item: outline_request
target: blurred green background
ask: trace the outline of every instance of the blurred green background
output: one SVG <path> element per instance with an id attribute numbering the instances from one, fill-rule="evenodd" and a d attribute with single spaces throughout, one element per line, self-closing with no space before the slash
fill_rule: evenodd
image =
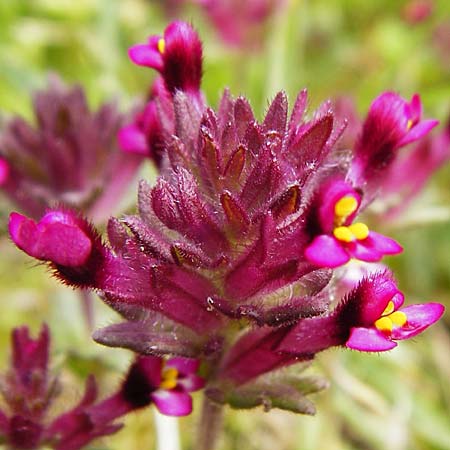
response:
<path id="1" fill-rule="evenodd" d="M 411 1 L 286 0 L 286 4 L 264 25 L 257 43 L 251 47 L 226 47 L 198 6 L 186 4 L 179 12 L 179 17 L 193 22 L 204 42 L 205 59 L 204 90 L 210 104 L 215 106 L 224 87 L 229 86 L 233 94 L 246 94 L 260 118 L 270 98 L 280 89 L 286 90 L 292 102 L 299 90 L 307 86 L 313 107 L 329 97 L 349 95 L 354 98 L 361 114 L 365 113 L 373 98 L 385 90 L 396 90 L 408 99 L 415 91 L 421 94 L 427 116 L 446 121 L 450 111 L 450 4 L 447 0 L 429 1 L 431 13 L 419 23 L 410 18 Z M 450 449 L 450 315 L 447 311 L 443 320 L 422 336 L 385 355 L 369 355 L 346 351 L 332 351 L 319 355 L 312 371 L 325 375 L 331 382 L 331 389 L 315 396 L 318 412 L 315 417 L 296 416 L 285 412 L 252 412 L 228 411 L 220 449 L 341 450 L 433 450 Z M 131 65 L 126 52 L 129 45 L 144 41 L 148 35 L 162 32 L 169 19 L 160 1 L 130 0 L 0 0 L 0 121 L 14 114 L 31 117 L 30 92 L 44 86 L 49 72 L 57 72 L 68 82 L 80 82 L 85 88 L 92 106 L 114 97 L 124 110 L 144 94 L 153 75 L 152 71 Z M 68 386 L 60 401 L 68 407 L 80 393 L 86 373 L 94 372 L 99 377 L 102 394 L 112 391 L 132 355 L 124 351 L 105 349 L 91 341 L 81 318 L 75 293 L 49 278 L 48 273 L 14 248 L 6 236 L 6 221 L 10 208 L 1 198 L 0 292 L 2 303 L 0 322 L 1 367 L 5 367 L 9 354 L 9 332 L 14 325 L 29 324 L 36 333 L 42 321 L 49 323 L 54 336 L 54 366 Z M 450 307 L 450 170 L 448 166 L 438 173 L 399 223 L 382 225 L 405 247 L 405 253 L 391 261 L 408 302 L 439 301 Z M 152 449 L 154 444 L 152 412 L 144 411 L 127 417 L 127 427 L 116 435 L 97 442 L 91 449 Z M 193 416 L 181 420 L 183 449 L 194 449 L 192 438 L 197 418 L 195 410 Z M 101 326 L 117 321 L 117 317 L 97 301 L 97 325 Z"/>

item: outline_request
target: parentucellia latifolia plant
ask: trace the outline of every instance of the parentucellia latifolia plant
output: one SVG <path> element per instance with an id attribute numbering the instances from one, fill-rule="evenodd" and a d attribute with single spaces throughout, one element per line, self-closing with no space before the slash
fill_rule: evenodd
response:
<path id="1" fill-rule="evenodd" d="M 422 118 L 421 98 L 415 94 L 409 102 L 393 92 L 382 93 L 373 102 L 352 143 L 344 148 L 338 144 L 347 122 L 334 113 L 329 101 L 307 116 L 307 91 L 300 91 L 289 115 L 286 93 L 277 93 L 261 122 L 257 120 L 245 96 L 234 97 L 225 89 L 217 111 L 207 106 L 202 90 L 202 43 L 191 25 L 176 20 L 165 29 L 163 36 L 151 36 L 146 43 L 133 46 L 128 53 L 134 63 L 158 71 L 145 106 L 118 132 L 122 151 L 150 158 L 160 171 L 155 185 L 140 181 L 137 214 L 110 219 L 103 238 L 81 211 L 65 206 L 48 209 L 39 220 L 12 212 L 8 226 L 12 241 L 28 255 L 47 263 L 53 274 L 64 283 L 83 290 L 92 290 L 124 320 L 93 332 L 95 341 L 108 346 L 128 348 L 139 355 L 130 372 L 134 384 L 133 395 L 118 395 L 122 412 L 152 403 L 164 414 L 179 416 L 191 413 L 192 401 L 188 392 L 202 388 L 204 400 L 196 449 L 214 449 L 224 404 L 236 408 L 277 408 L 310 415 L 316 410 L 306 395 L 326 387 L 324 379 L 301 374 L 318 353 L 335 346 L 365 352 L 382 352 L 394 349 L 400 341 L 418 335 L 442 316 L 445 308 L 437 302 L 404 306 L 404 297 L 388 268 L 371 271 L 350 286 L 343 267 L 356 260 L 371 263 L 402 252 L 400 243 L 369 228 L 358 216 L 374 201 L 387 179 L 399 149 L 426 136 L 438 121 Z M 96 414 L 100 407 L 87 407 Z"/>

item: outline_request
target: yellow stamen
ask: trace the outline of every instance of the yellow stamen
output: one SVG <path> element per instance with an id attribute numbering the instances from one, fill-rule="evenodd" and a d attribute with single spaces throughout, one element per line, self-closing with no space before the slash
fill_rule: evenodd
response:
<path id="1" fill-rule="evenodd" d="M 390 334 L 394 326 L 397 327 L 401 327 L 407 323 L 407 317 L 405 313 L 401 311 L 395 311 L 395 305 L 393 301 L 389 301 L 383 313 L 382 317 L 375 321 L 374 326 L 379 330 L 386 333 Z"/>
<path id="2" fill-rule="evenodd" d="M 389 314 L 393 313 L 395 309 L 395 305 L 394 305 L 393 301 L 389 301 L 389 302 L 386 307 L 382 315 L 383 316 L 389 315 Z"/>
<path id="3" fill-rule="evenodd" d="M 412 128 L 413 122 L 413 120 L 409 119 L 407 122 L 407 129 L 408 131 Z"/>
<path id="4" fill-rule="evenodd" d="M 168 390 L 168 389 L 172 389 L 176 387 L 177 383 L 178 374 L 178 370 L 175 368 L 170 367 L 162 371 L 161 379 L 160 388 Z"/>
<path id="5" fill-rule="evenodd" d="M 164 38 L 160 38 L 158 41 L 157 45 L 158 51 L 162 54 L 164 53 L 165 49 L 165 42 Z"/>
<path id="6" fill-rule="evenodd" d="M 401 311 L 396 311 L 389 315 L 389 317 L 393 324 L 400 327 L 406 324 L 407 320 L 407 317 L 405 313 Z"/>
<path id="7" fill-rule="evenodd" d="M 346 218 L 350 215 L 355 212 L 358 207 L 358 203 L 355 197 L 350 195 L 342 197 L 339 201 L 336 202 L 334 209 L 335 215 L 341 218 Z"/>
<path id="8" fill-rule="evenodd" d="M 349 229 L 356 239 L 361 240 L 365 239 L 367 238 L 369 234 L 369 230 L 367 226 L 363 223 L 356 223 L 349 225 Z"/>
<path id="9" fill-rule="evenodd" d="M 375 327 L 379 330 L 383 332 L 387 332 L 390 333 L 392 332 L 393 324 L 390 318 L 386 316 L 375 321 Z"/>
<path id="10" fill-rule="evenodd" d="M 344 242 L 351 242 L 354 240 L 354 236 L 352 232 L 350 231 L 349 227 L 343 226 L 341 226 L 334 229 L 333 233 L 336 239 L 337 239 Z"/>

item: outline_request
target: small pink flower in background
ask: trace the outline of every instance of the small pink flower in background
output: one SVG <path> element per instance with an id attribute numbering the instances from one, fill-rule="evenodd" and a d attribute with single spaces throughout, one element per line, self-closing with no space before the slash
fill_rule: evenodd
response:
<path id="1" fill-rule="evenodd" d="M 286 0 L 249 0 L 245 1 L 233 0 L 193 0 L 193 3 L 198 3 L 204 10 L 210 20 L 215 27 L 222 38 L 226 43 L 234 46 L 253 45 L 258 45 L 263 37 L 264 33 L 264 27 L 269 19 L 285 6 Z"/>
<path id="2" fill-rule="evenodd" d="M 410 24 L 414 25 L 419 24 L 429 19 L 433 12 L 435 5 L 433 0 L 409 0 L 404 6 L 402 10 L 402 16 L 404 20 Z"/>
<path id="3" fill-rule="evenodd" d="M 177 18 L 183 11 L 184 6 L 198 5 L 202 9 L 214 28 L 225 44 L 238 48 L 239 47 L 259 47 L 266 36 L 268 36 L 267 29 L 267 25 L 270 20 L 285 7 L 288 2 L 285 0 L 247 0 L 243 1 L 235 0 L 162 0 L 160 2 L 166 13 L 171 18 Z"/>
<path id="4" fill-rule="evenodd" d="M 381 187 L 384 195 L 390 207 L 386 211 L 386 218 L 393 218 L 397 216 L 407 208 L 411 202 L 423 189 L 434 173 L 450 161 L 450 121 L 448 121 L 446 127 L 438 133 L 430 134 L 412 148 L 405 151 L 395 160 L 389 170 Z"/>
<path id="5" fill-rule="evenodd" d="M 173 358 L 167 361 L 153 356 L 136 358 L 116 393 L 96 403 L 97 391 L 95 379 L 91 376 L 87 380 L 84 396 L 76 406 L 54 417 L 52 404 L 60 392 L 59 381 L 48 372 L 50 338 L 49 329 L 44 325 L 37 340 L 30 338 L 28 327 L 14 328 L 12 335 L 13 352 L 10 371 L 0 377 L 0 388 L 5 404 L 0 411 L 0 438 L 14 449 L 33 450 L 45 446 L 58 450 L 77 450 L 83 448 L 94 439 L 117 432 L 122 426 L 113 422 L 125 414 L 153 404 L 164 414 L 176 416 L 187 415 L 192 411 L 192 400 L 189 393 L 201 389 L 204 383 L 203 379 L 196 374 L 199 365 L 198 361 L 185 358 Z"/>
<path id="6" fill-rule="evenodd" d="M 420 98 L 416 93 L 412 98 L 411 102 L 406 101 L 396 93 L 386 92 L 375 99 L 370 108 L 367 116 L 362 125 L 362 130 L 355 144 L 355 156 L 352 169 L 352 179 L 357 183 L 366 182 L 379 184 L 380 175 L 386 172 L 386 168 L 395 158 L 398 149 L 423 137 L 438 124 L 438 120 L 430 119 L 422 120 L 422 107 Z"/>
<path id="7" fill-rule="evenodd" d="M 383 164 L 387 164 L 387 169 L 382 168 L 381 172 L 375 173 L 374 181 L 370 181 L 372 175 L 368 171 L 369 185 L 365 188 L 371 196 L 375 192 L 380 193 L 377 205 L 377 211 L 370 211 L 381 220 L 392 220 L 408 208 L 411 202 L 424 188 L 435 172 L 450 161 L 450 120 L 443 128 L 427 134 L 417 142 L 397 150 L 393 153 L 387 153 Z M 342 118 L 346 118 L 348 122 L 347 128 L 338 143 L 343 151 L 348 151 L 357 139 L 363 125 L 361 120 L 358 116 L 353 101 L 348 97 L 341 97 L 335 102 L 336 116 Z M 356 174 L 359 163 L 357 160 L 352 172 Z M 425 129 L 437 121 L 423 121 L 428 124 Z M 393 146 L 389 144 L 384 150 L 392 150 Z M 388 103 L 386 109 L 386 114 L 389 114 L 390 108 Z M 394 106 L 397 102 L 394 96 L 390 96 L 394 101 Z M 392 162 L 388 162 L 390 157 L 394 158 Z"/>
<path id="8" fill-rule="evenodd" d="M 316 217 L 311 219 L 316 221 L 317 234 L 305 250 L 306 259 L 320 267 L 337 267 L 346 263 L 352 258 L 370 262 L 377 262 L 385 255 L 399 254 L 403 248 L 392 239 L 372 231 L 362 222 L 353 222 L 361 203 L 361 195 L 346 182 L 339 179 L 328 181 L 321 189 L 317 198 L 312 201 Z"/>
<path id="9" fill-rule="evenodd" d="M 104 221 L 116 207 L 117 201 L 127 188 L 135 175 L 141 161 L 137 155 L 127 155 L 120 151 L 116 142 L 118 130 L 124 120 L 113 104 L 104 104 L 95 112 L 90 111 L 82 87 L 66 87 L 57 77 L 50 77 L 48 89 L 35 93 L 33 102 L 36 125 L 32 125 L 19 117 L 12 118 L 0 132 L 0 188 L 22 212 L 39 219 L 48 207 L 63 203 L 82 210 L 97 221 Z"/>

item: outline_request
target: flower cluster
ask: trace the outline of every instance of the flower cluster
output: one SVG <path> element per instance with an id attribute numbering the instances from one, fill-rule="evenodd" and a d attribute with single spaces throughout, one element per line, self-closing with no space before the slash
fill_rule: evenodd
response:
<path id="1" fill-rule="evenodd" d="M 148 143 L 156 136 L 159 140 L 160 176 L 153 187 L 141 181 L 138 197 L 138 214 L 109 220 L 106 244 L 87 220 L 68 209 L 49 211 L 38 223 L 14 212 L 10 220 L 10 233 L 14 242 L 29 255 L 49 263 L 55 274 L 67 284 L 97 290 L 104 301 L 122 315 L 126 321 L 97 331 L 93 338 L 106 345 L 124 347 L 145 355 L 175 355 L 203 360 L 207 381 L 205 393 L 213 400 L 245 408 L 263 403 L 299 412 L 312 412 L 303 395 L 321 387 L 316 382 L 301 382 L 282 377 L 269 389 L 263 375 L 296 362 L 310 360 L 319 352 L 336 345 L 369 352 L 393 349 L 396 340 L 412 337 L 439 319 L 444 307 L 434 302 L 400 309 L 403 297 L 389 272 L 377 272 L 364 279 L 332 309 L 331 300 L 341 281 L 335 269 L 353 259 L 374 262 L 403 250 L 397 242 L 371 230 L 356 218 L 375 198 L 377 187 L 394 162 L 399 148 L 426 135 L 437 121 L 422 120 L 420 98 L 415 95 L 410 103 L 393 93 L 384 93 L 374 101 L 353 146 L 344 152 L 336 144 L 345 129 L 327 101 L 307 117 L 307 91 L 300 92 L 289 117 L 287 97 L 282 91 L 275 96 L 263 120 L 259 123 L 245 97 L 234 98 L 225 90 L 217 112 L 205 105 L 199 90 L 201 67 L 201 45 L 195 32 L 188 24 L 173 22 L 163 35 L 149 38 L 148 44 L 131 49 L 132 60 L 160 71 L 168 97 L 159 96 L 154 109 L 155 124 L 163 124 L 163 102 L 173 113 L 170 132 L 158 133 L 164 126 L 138 128 Z"/>
<path id="2" fill-rule="evenodd" d="M 91 377 L 87 378 L 84 396 L 75 407 L 54 417 L 51 410 L 52 404 L 61 391 L 57 378 L 52 377 L 48 370 L 50 337 L 48 328 L 44 325 L 37 339 L 30 338 L 28 327 L 14 328 L 12 335 L 12 357 L 10 370 L 0 377 L 0 389 L 5 405 L 0 411 L 0 436 L 11 448 L 29 450 L 40 448 L 44 445 L 57 450 L 76 450 L 82 448 L 96 438 L 114 433 L 123 426 L 114 422 L 117 418 L 153 403 L 164 414 L 177 416 L 189 414 L 193 408 L 189 392 L 199 389 L 203 386 L 203 380 L 197 375 L 198 361 L 182 358 L 174 358 L 167 361 L 154 356 L 136 358 L 117 392 L 96 404 L 97 390 L 95 379 Z"/>
<path id="3" fill-rule="evenodd" d="M 121 152 L 116 142 L 117 132 L 124 120 L 112 103 L 101 106 L 98 111 L 91 112 L 87 104 L 84 92 L 80 86 L 66 87 L 57 77 L 50 77 L 47 90 L 35 92 L 34 103 L 35 125 L 30 124 L 21 117 L 13 117 L 0 133 L 0 188 L 23 212 L 36 218 L 41 217 L 47 208 L 62 204 L 69 205 L 83 211 L 96 221 L 106 220 L 136 173 L 142 158 Z"/>

